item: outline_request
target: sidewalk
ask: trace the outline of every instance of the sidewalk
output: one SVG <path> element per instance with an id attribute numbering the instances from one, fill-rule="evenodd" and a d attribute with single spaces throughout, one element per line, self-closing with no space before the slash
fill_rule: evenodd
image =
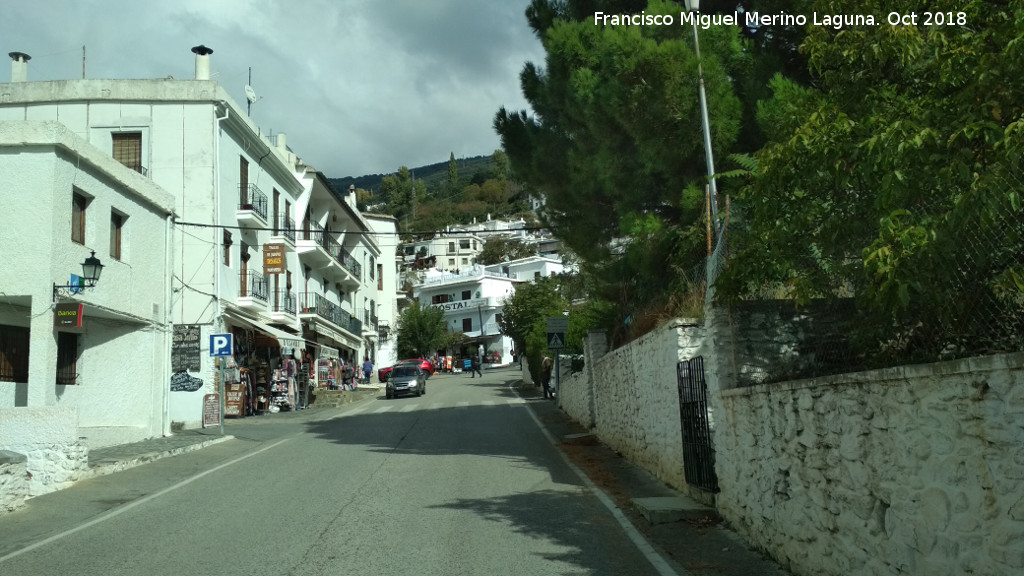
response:
<path id="1" fill-rule="evenodd" d="M 659 552 L 686 570 L 679 576 L 789 576 L 788 572 L 766 556 L 749 548 L 743 540 L 725 525 L 714 509 L 703 505 L 669 487 L 645 470 L 632 464 L 601 443 L 594 435 L 570 418 L 551 400 L 543 400 L 541 388 L 529 385 L 521 385 L 517 390 L 522 398 L 532 400 L 530 406 L 547 429 L 558 442 L 558 446 L 577 467 L 584 471 L 591 481 L 605 493 Z"/>

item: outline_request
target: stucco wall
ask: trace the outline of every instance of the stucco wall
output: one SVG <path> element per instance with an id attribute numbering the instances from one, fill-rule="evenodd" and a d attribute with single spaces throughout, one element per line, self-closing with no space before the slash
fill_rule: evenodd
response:
<path id="1" fill-rule="evenodd" d="M 866 372 L 722 392 L 723 412 L 717 437 L 718 450 L 731 456 L 718 462 L 720 512 L 748 539 L 790 565 L 795 573 L 810 575 L 885 574 L 958 575 L 962 574 L 1015 575 L 1024 572 L 1024 401 L 1024 353 Z"/>

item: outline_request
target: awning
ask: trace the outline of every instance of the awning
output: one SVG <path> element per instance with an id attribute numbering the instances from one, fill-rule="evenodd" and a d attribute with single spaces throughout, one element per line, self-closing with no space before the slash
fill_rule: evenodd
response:
<path id="1" fill-rule="evenodd" d="M 300 336 L 286 332 L 282 330 L 229 312 L 224 312 L 231 320 L 245 324 L 264 334 L 274 341 L 278 347 L 285 349 L 305 349 L 307 342 Z"/>

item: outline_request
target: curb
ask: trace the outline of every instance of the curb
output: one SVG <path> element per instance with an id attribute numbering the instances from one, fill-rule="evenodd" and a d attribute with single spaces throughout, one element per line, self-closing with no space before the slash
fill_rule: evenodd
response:
<path id="1" fill-rule="evenodd" d="M 152 452 L 138 455 L 129 459 L 103 462 L 98 463 L 92 466 L 79 477 L 77 481 L 103 476 L 133 468 L 151 462 L 165 458 L 197 450 L 235 438 L 230 435 L 216 437 L 196 443 L 157 452 Z"/>

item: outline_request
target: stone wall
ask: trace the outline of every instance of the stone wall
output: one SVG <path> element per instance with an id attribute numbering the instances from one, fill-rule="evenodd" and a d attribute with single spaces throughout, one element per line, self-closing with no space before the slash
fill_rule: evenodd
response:
<path id="1" fill-rule="evenodd" d="M 720 392 L 721 409 L 716 428 L 717 470 L 720 489 L 719 512 L 746 538 L 801 575 L 893 574 L 958 575 L 967 573 L 1008 576 L 1024 573 L 1024 354 L 1018 353 L 788 382 Z"/>
<path id="2" fill-rule="evenodd" d="M 76 407 L 34 407 L 0 409 L 0 450 L 6 450 L 26 456 L 25 468 L 29 478 L 27 496 L 32 497 L 67 488 L 82 476 L 88 466 L 88 449 L 78 438 L 78 412 Z M 0 500 L 11 496 L 0 494 Z"/>
<path id="3" fill-rule="evenodd" d="M 16 510 L 23 506 L 29 492 L 29 476 L 27 470 L 26 457 L 22 454 L 0 449 L 0 515 Z"/>

